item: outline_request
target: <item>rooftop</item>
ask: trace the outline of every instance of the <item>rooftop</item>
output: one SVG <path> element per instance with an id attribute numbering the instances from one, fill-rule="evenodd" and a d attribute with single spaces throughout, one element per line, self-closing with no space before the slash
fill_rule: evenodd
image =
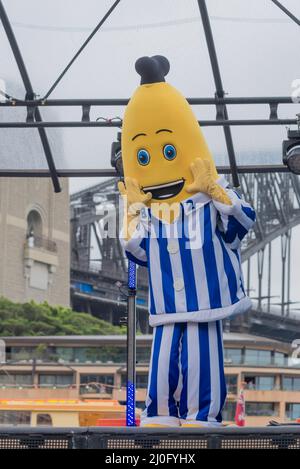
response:
<path id="1" fill-rule="evenodd" d="M 75 336 L 35 336 L 13 337 L 3 337 L 1 338 L 6 344 L 11 346 L 16 345 L 32 346 L 40 344 L 71 346 L 95 346 L 103 344 L 120 344 L 125 345 L 126 341 L 126 335 L 102 335 L 80 336 L 73 335 Z M 252 335 L 236 333 L 230 333 L 224 332 L 224 343 L 228 345 L 232 344 L 247 345 L 265 345 L 289 349 L 290 345 L 278 341 L 262 337 Z M 149 345 L 152 340 L 152 335 L 136 335 L 137 343 L 141 345 Z"/>

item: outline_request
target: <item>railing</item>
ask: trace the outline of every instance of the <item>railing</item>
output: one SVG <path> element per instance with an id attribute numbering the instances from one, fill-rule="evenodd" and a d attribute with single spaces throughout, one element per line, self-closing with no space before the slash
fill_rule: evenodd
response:
<path id="1" fill-rule="evenodd" d="M 49 238 L 35 236 L 32 236 L 28 237 L 26 242 L 26 246 L 30 248 L 39 248 L 44 249 L 51 252 L 57 252 L 57 245 L 54 241 L 49 239 Z"/>
<path id="2" fill-rule="evenodd" d="M 0 399 L 17 400 L 23 401 L 25 399 L 35 400 L 48 399 L 78 399 L 79 397 L 78 387 L 74 386 L 65 387 L 55 386 L 51 387 L 25 386 L 11 386 L 0 386 Z"/>
<path id="3" fill-rule="evenodd" d="M 88 383 L 80 384 L 80 394 L 108 394 L 112 394 L 114 388 L 116 388 L 115 386 L 102 383 L 94 382 L 90 382 Z"/>
<path id="4" fill-rule="evenodd" d="M 31 384 L 20 384 L 0 383 L 0 390 L 3 389 L 76 389 L 77 385 L 76 384 L 64 385 L 58 385 L 60 384 L 54 385 L 47 385 L 39 384 L 41 385 Z"/>
<path id="5" fill-rule="evenodd" d="M 25 356 L 21 356 L 19 357 L 15 355 L 11 358 L 9 354 L 6 357 L 6 363 L 10 365 L 31 365 L 34 363 L 37 365 L 55 365 L 63 367 L 68 366 L 95 365 L 93 366 L 117 365 L 121 367 L 125 365 L 125 357 L 117 358 L 111 357 L 111 359 L 106 358 L 99 359 L 94 357 L 83 359 L 78 358 L 62 359 L 59 355 L 46 356 L 35 359 Z M 275 361 L 264 362 L 243 360 L 239 361 L 225 358 L 224 362 L 226 367 L 239 367 L 243 366 L 247 367 L 272 368 L 294 368 L 298 369 L 300 366 L 300 362 L 294 361 L 289 361 L 287 357 L 284 363 L 280 363 Z M 138 364 L 146 367 L 149 363 L 149 359 L 144 358 L 140 359 L 138 358 Z"/>

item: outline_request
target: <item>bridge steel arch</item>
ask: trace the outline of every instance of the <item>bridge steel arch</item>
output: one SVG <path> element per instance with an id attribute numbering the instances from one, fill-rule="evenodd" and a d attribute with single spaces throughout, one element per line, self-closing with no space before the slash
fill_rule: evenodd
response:
<path id="1" fill-rule="evenodd" d="M 299 176 L 288 173 L 253 173 L 251 174 L 240 174 L 241 183 L 240 194 L 256 208 L 257 220 L 253 230 L 245 240 L 242 246 L 242 255 L 243 261 L 247 261 L 248 259 L 259 251 L 264 249 L 268 244 L 280 236 L 283 236 L 300 223 L 300 183 Z"/>
<path id="2" fill-rule="evenodd" d="M 290 269 L 291 237 L 292 229 L 300 223 L 300 181 L 298 176 L 284 172 L 273 173 L 241 173 L 239 193 L 257 209 L 257 221 L 254 228 L 242 242 L 242 262 L 246 263 L 246 288 L 251 297 L 251 262 L 257 257 L 258 296 L 255 301 L 253 311 L 248 315 L 226 325 L 227 329 L 252 332 L 288 340 L 296 333 L 300 336 L 300 318 L 291 311 L 290 292 Z M 118 224 L 120 216 L 119 211 L 119 195 L 117 187 L 117 179 L 113 178 L 71 195 L 72 259 L 71 277 L 72 281 L 71 295 L 74 307 L 100 315 L 101 305 L 110 313 L 103 318 L 114 322 L 118 321 L 122 315 L 126 314 L 126 303 L 121 284 L 126 282 L 126 273 L 127 263 L 118 236 L 119 229 L 117 225 L 115 238 L 106 237 L 105 230 L 110 217 L 116 215 Z M 279 304 L 275 305 L 271 302 L 272 256 L 271 244 L 277 237 L 281 238 L 281 270 L 282 284 Z M 147 270 L 139 267 L 139 290 L 137 307 L 141 330 L 148 332 L 147 321 Z M 264 285 L 264 271 L 267 267 L 267 286 Z M 90 285 L 90 292 L 81 290 L 85 284 Z"/>

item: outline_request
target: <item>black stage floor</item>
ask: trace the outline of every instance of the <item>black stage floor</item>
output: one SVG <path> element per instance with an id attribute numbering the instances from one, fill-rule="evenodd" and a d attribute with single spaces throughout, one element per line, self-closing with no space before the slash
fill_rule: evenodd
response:
<path id="1" fill-rule="evenodd" d="M 179 429 L 166 428 L 162 429 L 152 428 L 89 427 L 75 428 L 60 428 L 0 427 L 0 449 L 117 449 L 150 449 L 154 450 L 195 449 L 300 449 L 300 425 L 290 425 L 288 426 L 248 427 L 240 428 L 236 427 L 227 427 L 220 429 L 213 429 L 197 428 L 189 429 L 185 428 Z"/>

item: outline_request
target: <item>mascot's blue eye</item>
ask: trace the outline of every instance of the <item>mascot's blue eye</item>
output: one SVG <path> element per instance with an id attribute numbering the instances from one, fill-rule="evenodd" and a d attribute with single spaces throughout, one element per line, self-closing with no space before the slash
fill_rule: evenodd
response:
<path id="1" fill-rule="evenodd" d="M 139 164 L 143 165 L 147 165 L 148 164 L 150 160 L 150 156 L 148 151 L 144 149 L 140 149 L 137 154 L 137 157 Z"/>
<path id="2" fill-rule="evenodd" d="M 176 156 L 177 155 L 176 150 L 174 146 L 170 144 L 168 144 L 164 146 L 163 151 L 164 157 L 168 160 L 173 160 Z"/>

